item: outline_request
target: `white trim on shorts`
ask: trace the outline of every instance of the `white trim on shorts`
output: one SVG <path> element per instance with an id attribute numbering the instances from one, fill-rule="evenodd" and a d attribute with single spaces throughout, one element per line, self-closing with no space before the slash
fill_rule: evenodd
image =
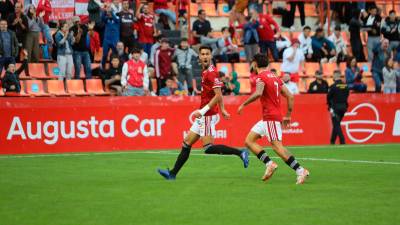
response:
<path id="1" fill-rule="evenodd" d="M 281 123 L 278 121 L 265 121 L 261 120 L 255 124 L 251 130 L 251 131 L 260 135 L 261 136 L 266 136 L 269 142 L 276 141 L 282 141 L 282 134 Z"/>
<path id="2" fill-rule="evenodd" d="M 213 138 L 216 134 L 215 126 L 218 121 L 218 115 L 213 115 L 209 116 L 203 116 L 200 118 L 196 118 L 191 127 L 190 130 L 191 131 L 197 134 L 202 137 L 207 136 L 213 136 Z"/>

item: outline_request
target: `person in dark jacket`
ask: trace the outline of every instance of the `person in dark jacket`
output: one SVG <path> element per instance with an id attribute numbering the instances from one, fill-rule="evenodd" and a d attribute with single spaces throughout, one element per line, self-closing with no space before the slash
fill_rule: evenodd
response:
<path id="1" fill-rule="evenodd" d="M 362 23 L 360 16 L 360 10 L 356 10 L 354 13 L 353 17 L 350 21 L 349 25 L 350 39 L 350 43 L 352 50 L 353 55 L 355 56 L 358 62 L 362 62 L 366 61 L 363 49 L 363 47 L 360 34 Z"/>
<path id="2" fill-rule="evenodd" d="M 349 89 L 354 91 L 357 92 L 366 92 L 367 90 L 367 85 L 362 82 L 362 78 L 363 70 L 362 70 L 357 66 L 357 62 L 355 58 L 354 57 L 350 57 L 347 61 L 345 73 L 346 84 L 347 84 Z"/>
<path id="3" fill-rule="evenodd" d="M 15 59 L 18 55 L 18 41 L 16 35 L 13 31 L 8 30 L 7 20 L 0 20 L 0 75 L 4 66 L 13 63 L 11 64 L 15 63 Z"/>
<path id="4" fill-rule="evenodd" d="M 380 42 L 381 28 L 381 22 L 382 18 L 381 17 L 378 13 L 378 9 L 375 4 L 369 8 L 368 13 L 365 11 L 362 12 L 362 18 L 364 30 L 367 30 L 368 32 L 367 46 L 368 52 L 368 61 L 372 61 L 374 55 L 373 50 L 376 45 L 376 44 Z"/>
<path id="5" fill-rule="evenodd" d="M 388 17 L 382 22 L 381 31 L 384 37 L 389 40 L 389 51 L 391 51 L 396 50 L 400 43 L 400 33 L 399 28 L 400 22 L 396 17 L 396 12 L 393 10 L 391 10 Z"/>
<path id="6" fill-rule="evenodd" d="M 6 95 L 8 93 L 6 92 L 20 93 L 21 89 L 20 81 L 19 79 L 19 75 L 26 69 L 28 65 L 27 53 L 28 52 L 24 51 L 25 55 L 22 65 L 17 70 L 15 63 L 11 63 L 7 65 L 6 66 L 7 70 L 5 74 L 2 79 L 2 87 L 5 91 Z"/>
<path id="7" fill-rule="evenodd" d="M 16 33 L 17 38 L 18 40 L 19 48 L 22 49 L 29 26 L 28 23 L 28 19 L 24 13 L 23 12 L 23 8 L 22 3 L 18 2 L 15 5 L 15 12 L 9 15 L 7 19 L 9 29 Z"/>
<path id="8" fill-rule="evenodd" d="M 112 7 L 108 5 L 104 12 L 102 14 L 102 20 L 105 25 L 104 37 L 103 42 L 103 54 L 101 63 L 103 67 L 104 68 L 108 54 L 110 50 L 111 49 L 113 53 L 117 53 L 116 46 L 120 37 L 120 19 L 114 12 L 111 8 Z"/>
<path id="9" fill-rule="evenodd" d="M 110 89 L 115 91 L 118 96 L 122 95 L 121 75 L 122 73 L 122 65 L 121 63 L 118 55 L 112 55 L 110 61 L 110 66 L 108 70 L 106 70 L 102 77 L 106 88 Z"/>
<path id="10" fill-rule="evenodd" d="M 331 112 L 332 126 L 332 132 L 330 142 L 331 144 L 335 144 L 337 138 L 339 135 L 340 144 L 345 144 L 344 136 L 340 124 L 348 107 L 348 103 L 349 91 L 348 86 L 341 79 L 341 75 L 340 71 L 334 71 L 334 84 L 330 86 L 327 96 L 327 101 L 330 114 Z"/>
<path id="11" fill-rule="evenodd" d="M 74 24 L 70 29 L 74 37 L 74 42 L 72 46 L 73 52 L 73 60 L 75 72 L 74 77 L 76 79 L 80 79 L 81 65 L 83 65 L 86 79 L 91 79 L 92 75 L 90 55 L 90 44 L 87 39 L 88 29 L 86 25 L 80 23 L 80 18 L 77 16 L 73 16 L 72 20 Z"/>
<path id="12" fill-rule="evenodd" d="M 317 28 L 315 34 L 312 38 L 313 57 L 315 61 L 323 63 L 328 61 L 336 56 L 336 49 L 334 43 L 333 43 L 325 37 L 324 32 L 322 28 Z"/>
<path id="13" fill-rule="evenodd" d="M 317 79 L 310 83 L 310 85 L 308 91 L 308 93 L 314 94 L 321 93 L 327 93 L 328 91 L 329 86 L 326 80 L 323 79 L 322 74 L 320 71 L 316 71 L 315 74 L 316 78 Z"/>
<path id="14" fill-rule="evenodd" d="M 1 1 L 0 2 L 0 13 L 1 19 L 6 20 L 8 19 L 8 17 L 13 10 L 15 5 L 12 3 L 17 1 L 13 1 L 13 2 L 9 0 L 3 0 Z"/>

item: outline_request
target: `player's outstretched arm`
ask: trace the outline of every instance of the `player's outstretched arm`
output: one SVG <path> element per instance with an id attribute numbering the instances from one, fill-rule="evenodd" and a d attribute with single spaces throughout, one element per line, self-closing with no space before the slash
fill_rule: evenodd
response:
<path id="1" fill-rule="evenodd" d="M 290 92 L 286 87 L 287 86 L 282 85 L 282 87 L 281 92 L 283 96 L 287 99 L 287 111 L 286 115 L 283 119 L 283 124 L 284 128 L 286 128 L 290 125 L 291 115 L 293 108 L 294 102 L 294 98 L 292 94 Z"/>
<path id="2" fill-rule="evenodd" d="M 264 83 L 259 81 L 256 85 L 256 91 L 244 102 L 239 106 L 238 110 L 238 114 L 242 114 L 242 111 L 244 108 L 246 106 L 257 100 L 257 99 L 261 97 L 262 93 L 263 93 L 265 84 Z"/>

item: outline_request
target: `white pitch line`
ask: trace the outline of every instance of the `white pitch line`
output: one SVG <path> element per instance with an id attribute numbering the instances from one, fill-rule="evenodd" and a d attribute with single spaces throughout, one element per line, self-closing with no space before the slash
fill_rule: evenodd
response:
<path id="1" fill-rule="evenodd" d="M 112 155 L 135 154 L 150 154 L 173 155 L 177 155 L 180 153 L 177 151 L 123 151 L 119 152 L 106 152 L 84 153 L 77 153 L 55 154 L 44 154 L 22 155 L 10 155 L 0 156 L 0 159 L 5 159 L 26 158 L 30 158 L 53 157 L 72 157 L 83 156 L 106 155 Z M 312 161 L 338 162 L 345 163 L 352 163 L 371 164 L 394 165 L 400 165 L 400 162 L 386 161 L 381 161 L 359 160 L 348 160 L 344 159 L 324 158 L 320 158 L 298 157 L 297 159 L 301 160 Z M 192 156 L 216 157 L 233 157 L 230 155 L 216 155 L 212 154 L 212 155 L 202 153 L 191 153 Z M 193 152 L 201 152 L 201 150 L 193 150 Z M 279 157 L 270 157 L 274 159 L 279 159 Z M 250 157 L 255 158 L 254 155 Z"/>

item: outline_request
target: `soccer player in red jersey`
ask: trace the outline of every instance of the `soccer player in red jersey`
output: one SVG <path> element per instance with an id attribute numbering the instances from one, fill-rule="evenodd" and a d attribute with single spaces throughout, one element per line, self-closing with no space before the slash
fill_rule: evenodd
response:
<path id="1" fill-rule="evenodd" d="M 262 178 L 265 182 L 272 176 L 278 165 L 270 159 L 266 152 L 263 149 L 257 142 L 262 136 L 266 136 L 271 144 L 273 149 L 285 162 L 289 166 L 296 171 L 297 176 L 297 180 L 296 184 L 302 184 L 308 176 L 309 174 L 308 170 L 300 166 L 293 155 L 282 145 L 282 137 L 281 122 L 285 128 L 290 126 L 291 115 L 293 107 L 293 96 L 283 84 L 280 78 L 268 70 L 268 60 L 265 55 L 258 54 L 254 57 L 255 67 L 259 74 L 257 79 L 256 92 L 251 95 L 238 109 L 238 114 L 242 114 L 244 107 L 260 98 L 262 107 L 263 119 L 256 124 L 251 130 L 248 135 L 245 142 L 246 146 L 264 163 L 266 164 L 266 171 Z M 287 100 L 288 107 L 286 116 L 282 118 L 281 111 L 281 95 L 283 95 Z"/>
<path id="2" fill-rule="evenodd" d="M 246 169 L 249 163 L 248 154 L 249 156 L 248 150 L 240 150 L 223 145 L 213 145 L 215 130 L 215 125 L 217 121 L 219 110 L 221 111 L 222 116 L 226 119 L 230 119 L 230 114 L 225 109 L 221 89 L 223 83 L 220 79 L 219 74 L 215 67 L 212 64 L 212 49 L 207 46 L 201 46 L 199 50 L 199 58 L 203 68 L 202 77 L 202 88 L 200 109 L 196 110 L 193 114 L 196 119 L 191 128 L 183 143 L 182 149 L 176 161 L 174 168 L 171 170 L 167 169 L 167 170 L 158 169 L 158 173 L 168 180 L 174 180 L 177 174 L 189 157 L 192 145 L 201 139 L 206 154 L 238 155 L 243 162 Z"/>

